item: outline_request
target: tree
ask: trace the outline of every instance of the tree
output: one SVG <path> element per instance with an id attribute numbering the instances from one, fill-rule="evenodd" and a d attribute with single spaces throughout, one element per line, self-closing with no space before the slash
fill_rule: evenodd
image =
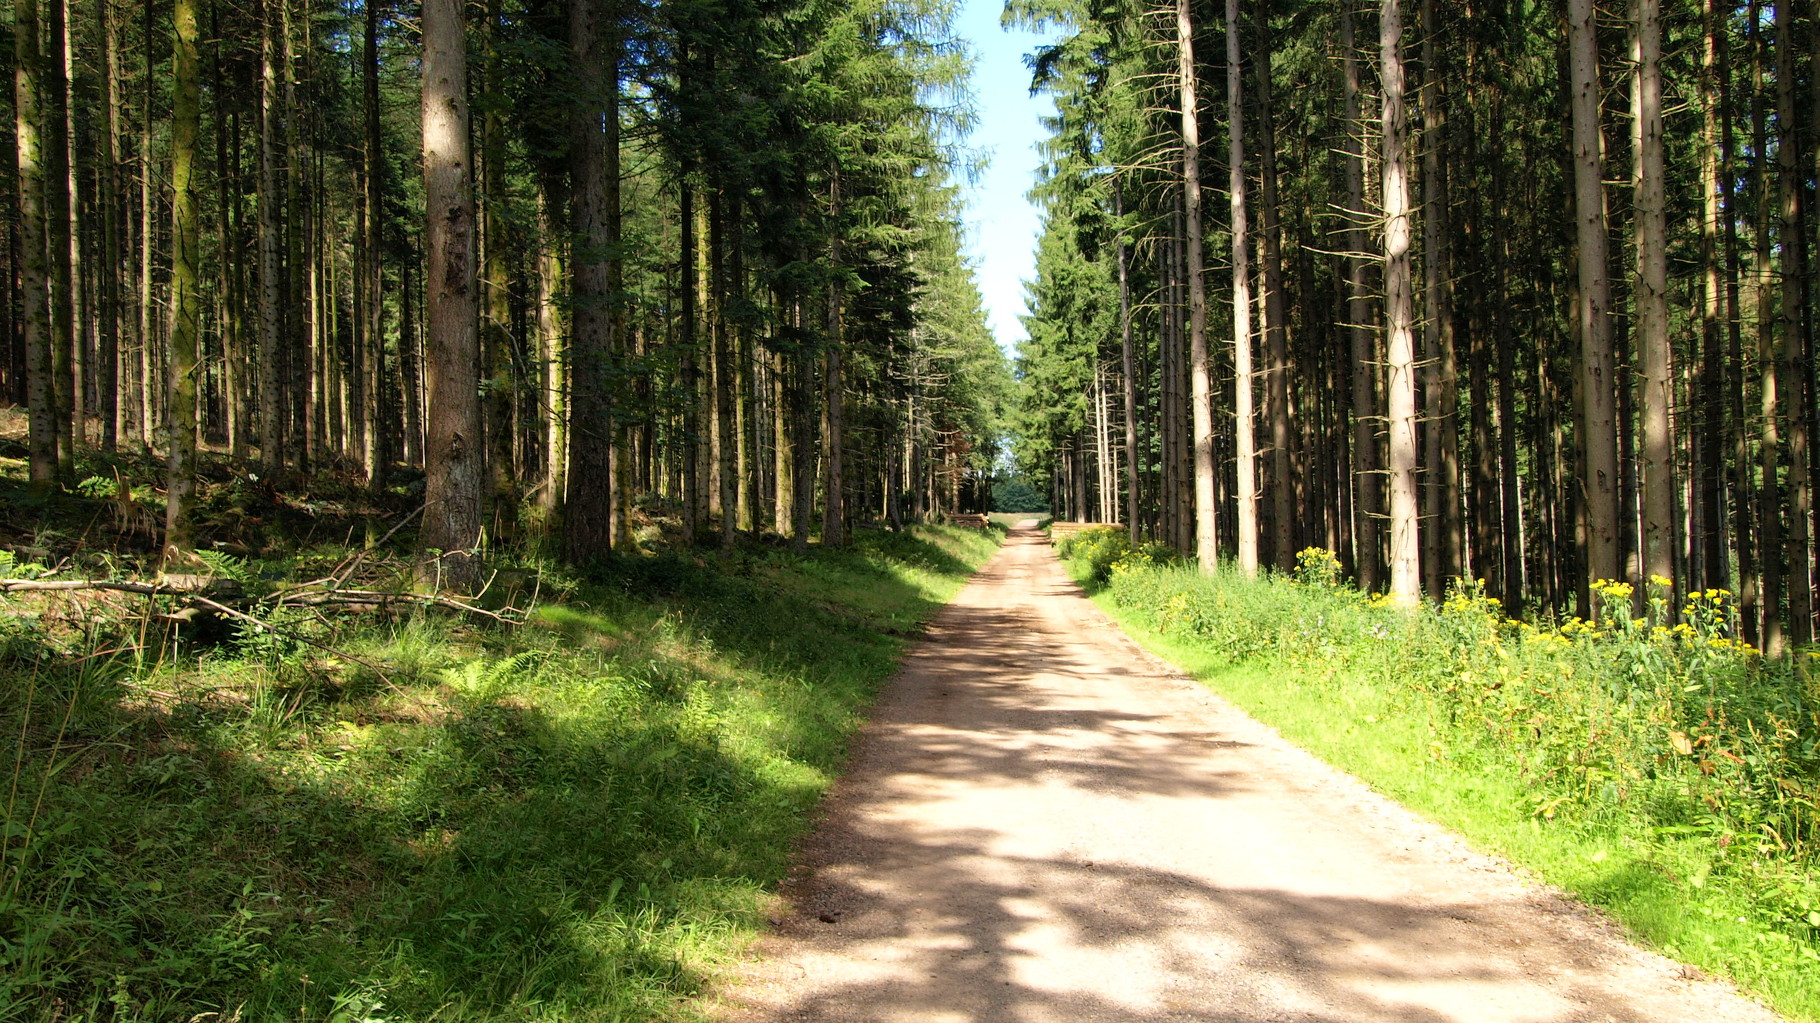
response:
<path id="1" fill-rule="evenodd" d="M 1226 35 L 1229 153 L 1230 234 L 1232 242 L 1232 297 L 1235 383 L 1234 417 L 1237 454 L 1237 522 L 1238 560 L 1241 571 L 1250 577 L 1257 574 L 1259 556 L 1253 360 L 1251 309 L 1249 225 L 1247 215 L 1243 113 L 1244 101 L 1238 0 L 1226 0 Z M 1191 239 L 1191 250 L 1198 241 Z"/>
<path id="2" fill-rule="evenodd" d="M 1588 560 L 1592 579 L 1619 580 L 1617 417 L 1610 317 L 1611 301 L 1607 267 L 1609 261 L 1603 171 L 1598 48 L 1593 0 L 1567 0 L 1570 55 L 1574 193 L 1579 297 L 1576 321 L 1580 336 L 1581 362 L 1582 439 L 1585 479 Z"/>
<path id="3" fill-rule="evenodd" d="M 43 89 L 37 0 L 16 0 L 14 36 L 15 55 L 15 130 L 21 211 L 20 235 L 23 345 L 25 349 L 29 408 L 29 473 L 35 489 L 53 489 L 59 477 L 54 369 L 50 316 L 48 241 L 44 228 L 44 177 L 41 125 L 43 115 L 40 99 Z"/>
<path id="4" fill-rule="evenodd" d="M 1384 235 L 1387 347 L 1388 476 L 1390 503 L 1390 594 L 1413 603 L 1421 593 L 1418 495 L 1415 476 L 1417 457 L 1415 402 L 1414 312 L 1409 193 L 1405 151 L 1406 115 L 1404 100 L 1403 36 L 1400 0 L 1383 0 L 1380 16 L 1380 54 L 1382 89 L 1382 188 L 1386 223 Z"/>
<path id="5" fill-rule="evenodd" d="M 174 91 L 172 134 L 172 330 L 170 338 L 166 529 L 163 561 L 166 569 L 185 563 L 192 555 L 191 522 L 196 480 L 196 403 L 201 294 L 199 276 L 200 222 L 195 183 L 195 159 L 201 119 L 197 0 L 177 0 L 173 7 Z"/>
<path id="6" fill-rule="evenodd" d="M 1187 284 L 1194 464 L 1193 469 L 1195 555 L 1203 572 L 1211 573 L 1217 565 L 1218 543 L 1212 403 L 1212 375 L 1206 336 L 1206 301 L 1203 268 L 1203 234 L 1201 206 L 1198 91 L 1189 0 L 1176 0 L 1175 12 L 1182 150 L 1181 176 L 1186 228 L 1186 263 L 1184 272 Z M 1245 272 L 1235 267 L 1235 277 Z"/>
<path id="7" fill-rule="evenodd" d="M 1646 575 L 1673 581 L 1679 576 L 1676 553 L 1677 535 L 1673 437 L 1670 418 L 1673 401 L 1673 355 L 1669 340 L 1665 193 L 1661 66 L 1661 16 L 1659 0 L 1635 0 L 1632 40 L 1632 142 L 1638 342 L 1642 372 L 1639 408 L 1643 443 L 1643 564 Z"/>
<path id="8" fill-rule="evenodd" d="M 424 0 L 422 19 L 425 229 L 428 251 L 426 308 L 428 407 L 425 459 L 426 476 L 425 511 L 420 543 L 433 552 L 419 572 L 427 583 L 466 590 L 478 582 L 485 458 L 478 392 L 477 288 L 474 202 L 471 183 L 465 28 L 462 0 Z"/>

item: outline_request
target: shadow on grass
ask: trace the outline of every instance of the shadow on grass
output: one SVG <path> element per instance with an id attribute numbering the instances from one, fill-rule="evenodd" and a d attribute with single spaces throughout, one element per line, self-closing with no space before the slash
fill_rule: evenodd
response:
<path id="1" fill-rule="evenodd" d="M 75 1017 L 185 1021 L 205 1011 L 273 1018 L 651 1019 L 700 986 L 734 933 L 751 925 L 861 713 L 903 645 L 878 631 L 907 614 L 932 614 L 936 598 L 889 567 L 914 557 L 956 576 L 969 566 L 929 541 L 867 540 L 856 551 L 630 565 L 587 591 L 593 606 L 553 612 L 530 653 L 463 676 L 359 693 L 329 682 L 276 690 L 229 664 L 172 677 L 133 678 L 92 661 L 86 674 L 32 657 L 0 663 L 0 685 L 21 697 L 0 704 L 8 770 L 18 755 L 17 791 L 0 830 L 0 1021 Z M 829 587 L 870 594 L 862 607 L 828 603 Z"/>

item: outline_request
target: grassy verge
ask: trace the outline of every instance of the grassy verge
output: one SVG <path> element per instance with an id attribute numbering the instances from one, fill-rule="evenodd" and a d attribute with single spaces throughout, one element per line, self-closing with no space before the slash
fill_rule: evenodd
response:
<path id="1" fill-rule="evenodd" d="M 1075 550 L 1074 573 L 1096 590 L 1096 601 L 1146 647 L 1184 668 L 1297 743 L 1488 849 L 1504 854 L 1610 914 L 1652 947 L 1735 980 L 1793 1018 L 1820 1020 L 1820 889 L 1813 832 L 1820 732 L 1811 685 L 1786 666 L 1770 665 L 1699 623 L 1680 633 L 1626 617 L 1548 626 L 1509 622 L 1482 598 L 1459 596 L 1442 608 L 1405 611 L 1318 578 L 1246 580 L 1227 570 L 1210 579 L 1130 550 L 1106 557 L 1090 543 Z"/>
<path id="2" fill-rule="evenodd" d="M 991 522 L 1008 529 L 1014 527 L 1020 522 L 1033 521 L 1037 524 L 1034 528 L 1046 528 L 1054 516 L 1047 512 L 1016 513 L 1004 512 L 995 512 L 988 515 Z"/>
<path id="3" fill-rule="evenodd" d="M 265 634 L 230 636 L 154 663 L 109 656 L 108 605 L 89 608 L 95 628 L 52 645 L 39 621 L 43 605 L 0 606 L 0 731 L 6 764 L 0 768 L 0 1020 L 272 1020 L 638 1020 L 683 1017 L 685 1001 L 752 932 L 761 904 L 875 693 L 909 638 L 991 552 L 998 535 L 936 526 L 906 535 L 862 532 L 853 550 L 796 555 L 779 551 L 623 560 L 513 630 L 426 616 L 339 631 L 333 645 L 363 663 Z"/>

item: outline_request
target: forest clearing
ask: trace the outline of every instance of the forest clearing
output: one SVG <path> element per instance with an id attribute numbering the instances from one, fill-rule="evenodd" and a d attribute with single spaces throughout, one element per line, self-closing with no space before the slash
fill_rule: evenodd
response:
<path id="1" fill-rule="evenodd" d="M 988 95 L 952 5 L 924 0 L 7 0 L 0 189 L 0 1020 L 669 1019 L 709 1011 L 898 657 L 1024 517 L 1053 518 L 1066 565 L 1120 624 L 1313 752 L 1596 906 L 1688 967 L 1725 975 L 1793 1018 L 1820 1019 L 1820 679 L 1814 260 L 1820 229 L 1820 10 L 1804 0 L 1511 0 L 975 2 L 1036 40 L 1016 83 L 1050 102 L 1027 197 L 1043 214 L 1014 337 L 991 325 L 971 191 L 992 142 L 970 136 Z M 929 1012 L 1220 1016 L 1152 992 L 1087 1006 L 1034 983 L 1021 1004 L 936 990 Z M 1421 1019 L 1470 1009 L 1352 987 L 1245 1002 L 1263 1011 Z M 1641 1012 L 1657 994 L 1578 978 L 1511 1013 Z M 1020 537 L 1000 559 L 1091 634 L 1099 622 Z M 1017 667 L 1021 633 L 947 640 L 915 651 Z M 1134 648 L 1116 645 L 1064 674 L 1090 690 L 1114 679 Z M 1214 780 L 1190 814 L 1212 827 L 1237 791 Z M 1182 917 L 1151 951 L 1168 959 L 1202 917 Z"/>

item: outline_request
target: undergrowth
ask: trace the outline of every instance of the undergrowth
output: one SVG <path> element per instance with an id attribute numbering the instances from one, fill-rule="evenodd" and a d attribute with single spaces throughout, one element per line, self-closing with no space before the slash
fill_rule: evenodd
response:
<path id="1" fill-rule="evenodd" d="M 384 624 L 342 629 L 330 650 L 255 630 L 173 647 L 134 641 L 131 618 L 95 601 L 80 627 L 47 630 L 45 601 L 0 603 L 0 945 L 0 1021 L 378 1020 L 669 1020 L 753 930 L 767 892 L 901 646 L 989 554 L 998 535 L 936 526 L 906 534 L 862 532 L 851 550 L 667 555 L 614 561 L 515 628 L 424 611 Z"/>
<path id="2" fill-rule="evenodd" d="M 1820 684 L 1820 656 L 1768 661 L 1736 639 L 1736 611 L 1724 590 L 1671 595 L 1658 579 L 1644 597 L 1645 615 L 1633 618 L 1633 593 L 1627 584 L 1599 584 L 1600 613 L 1591 621 L 1518 622 L 1470 587 L 1437 606 L 1403 608 L 1343 585 L 1330 552 L 1306 550 L 1297 574 L 1248 579 L 1229 566 L 1205 576 L 1159 549 L 1131 548 L 1121 535 L 1090 531 L 1070 540 L 1071 568 L 1136 637 L 1313 751 L 1601 907 L 1668 954 L 1733 977 L 1791 1015 L 1820 1020 Z"/>

